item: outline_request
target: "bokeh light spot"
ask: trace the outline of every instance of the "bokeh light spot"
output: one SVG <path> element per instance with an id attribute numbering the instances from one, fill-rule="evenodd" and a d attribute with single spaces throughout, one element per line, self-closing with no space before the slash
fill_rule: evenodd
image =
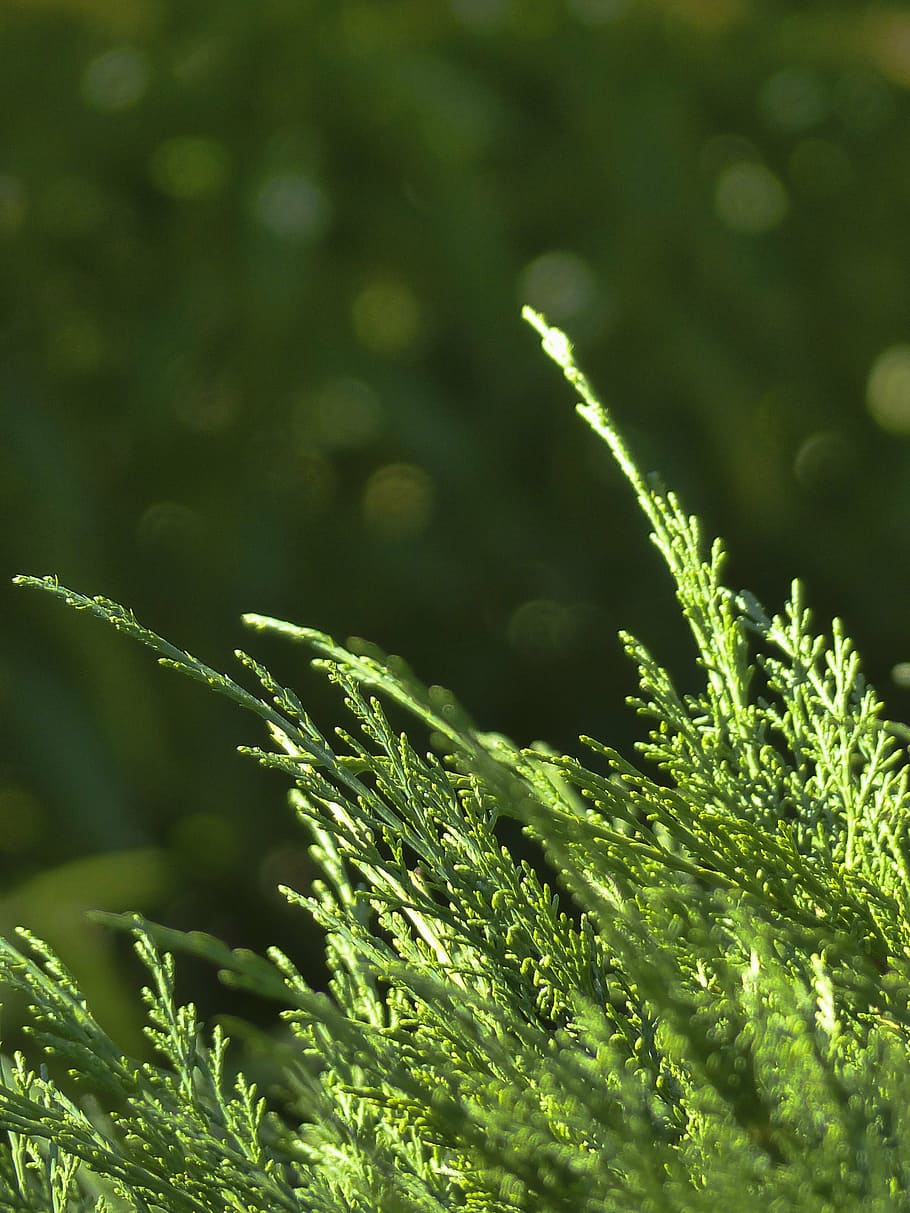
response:
<path id="1" fill-rule="evenodd" d="M 254 214 L 259 223 L 267 230 L 279 238 L 296 241 L 316 241 L 324 234 L 330 221 L 331 207 L 326 194 L 306 176 L 299 172 L 273 175 L 260 186 L 254 201 Z"/>
<path id="2" fill-rule="evenodd" d="M 865 37 L 867 52 L 877 68 L 887 77 L 900 87 L 910 87 L 910 14 L 899 11 L 899 6 L 884 6 L 867 14 L 865 24 Z"/>
<path id="3" fill-rule="evenodd" d="M 910 345 L 902 344 L 887 348 L 877 357 L 870 371 L 867 384 L 867 406 L 874 420 L 882 429 L 895 434 L 910 434 Z"/>
<path id="4" fill-rule="evenodd" d="M 421 327 L 421 305 L 412 289 L 400 280 L 378 279 L 368 284 L 355 298 L 352 308 L 352 318 L 355 334 L 364 347 L 376 353 L 395 355 L 405 351 L 415 343 Z"/>
<path id="5" fill-rule="evenodd" d="M 429 524 L 433 507 L 434 488 L 431 478 L 422 468 L 410 463 L 394 463 L 380 467 L 370 477 L 363 492 L 363 517 L 367 527 L 384 538 L 393 539 L 411 537 L 423 533 Z"/>
<path id="6" fill-rule="evenodd" d="M 98 110 L 112 112 L 125 110 L 137 103 L 148 87 L 150 72 L 147 58 L 141 51 L 133 47 L 125 46 L 108 51 L 90 61 L 83 74 L 81 86 L 83 97 L 87 104 Z"/>
<path id="7" fill-rule="evenodd" d="M 153 151 L 149 166 L 152 179 L 161 191 L 177 200 L 198 200 L 217 194 L 225 185 L 229 170 L 227 151 L 222 143 L 212 138 L 193 136 L 178 136 L 163 142 Z"/>
<path id="8" fill-rule="evenodd" d="M 899 687 L 903 689 L 910 689 L 910 661 L 907 661 L 898 663 L 892 668 L 891 675 L 893 682 Z"/>
<path id="9" fill-rule="evenodd" d="M 828 105 L 825 93 L 819 78 L 804 68 L 790 67 L 775 73 L 763 85 L 759 94 L 759 105 L 767 120 L 779 129 L 789 133 L 803 133 L 816 126 L 826 118 Z"/>
<path id="10" fill-rule="evenodd" d="M 529 263 L 521 273 L 519 281 L 519 299 L 544 314 L 555 323 L 564 323 L 573 319 L 593 306 L 597 293 L 596 279 L 587 262 L 572 252 L 554 250 L 546 252 Z"/>
<path id="11" fill-rule="evenodd" d="M 717 180 L 715 195 L 715 205 L 718 216 L 730 229 L 747 234 L 762 234 L 780 225 L 788 211 L 788 198 L 786 189 L 778 177 L 766 165 L 749 160 L 731 164 L 722 170 Z"/>

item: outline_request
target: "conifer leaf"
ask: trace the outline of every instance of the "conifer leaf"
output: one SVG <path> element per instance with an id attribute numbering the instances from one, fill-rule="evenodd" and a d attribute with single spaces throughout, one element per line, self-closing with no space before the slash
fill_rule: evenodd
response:
<path id="1" fill-rule="evenodd" d="M 578 412 L 605 443 L 636 494 L 690 630 L 701 688 L 685 696 L 641 639 L 621 637 L 640 678 L 633 706 L 648 726 L 636 762 L 595 738 L 582 737 L 593 763 L 480 731 L 450 692 L 422 683 L 405 664 L 358 640 L 342 646 L 322 632 L 254 614 L 243 622 L 303 644 L 343 699 L 348 723 L 328 734 L 309 715 L 299 697 L 251 655 L 235 653 L 256 693 L 146 629 L 123 606 L 62 588 L 54 578 L 17 578 L 103 620 L 264 722 L 268 741 L 242 750 L 292 783 L 291 802 L 322 876 L 309 887 L 282 891 L 324 929 L 330 989 L 317 992 L 279 949 L 261 957 L 197 932 L 182 933 L 131 914 L 96 917 L 131 934 L 149 976 L 144 998 L 154 1064 L 126 1058 L 98 1025 L 72 977 L 47 947 L 23 932 L 21 949 L 0 940 L 0 981 L 29 998 L 37 1043 L 78 1080 L 72 1092 L 21 1057 L 1 1060 L 0 1207 L 40 1213 L 275 1211 L 433 1213 L 460 1207 L 479 1213 L 712 1213 L 903 1212 L 910 1189 L 910 905 L 907 728 L 887 721 L 840 621 L 816 633 L 800 583 L 778 614 L 722 582 L 724 550 L 656 479 L 644 477 L 576 362 L 569 338 L 527 308 L 524 314 L 579 397 Z M 228 1041 L 176 1000 L 174 952 L 192 952 L 280 1008 L 287 1035 L 272 1042 L 282 1092 L 261 1096 L 243 1074 L 229 1082 Z M 548 857 L 549 873 L 509 854 L 498 830 L 504 817 L 519 821 Z M 414 726 L 406 735 L 393 725 L 402 709 Z"/>

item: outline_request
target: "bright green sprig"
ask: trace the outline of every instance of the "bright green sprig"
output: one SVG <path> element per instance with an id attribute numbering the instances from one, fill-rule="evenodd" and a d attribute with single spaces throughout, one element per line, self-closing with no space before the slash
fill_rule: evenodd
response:
<path id="1" fill-rule="evenodd" d="M 608 446 L 637 496 L 694 638 L 703 690 L 682 696 L 660 663 L 630 634 L 622 639 L 641 676 L 635 706 L 651 723 L 640 752 L 652 773 L 590 738 L 597 766 L 479 731 L 448 691 L 421 683 L 403 663 L 359 642 L 344 648 L 323 633 L 253 614 L 244 622 L 306 645 L 342 697 L 352 724 L 326 736 L 291 690 L 244 652 L 236 657 L 262 690 L 256 694 L 149 631 L 120 605 L 67 590 L 51 578 L 17 578 L 87 610 L 153 649 L 161 660 L 249 710 L 265 723 L 273 747 L 243 750 L 293 783 L 292 803 L 323 877 L 309 888 L 284 892 L 325 929 L 330 991 L 313 991 L 288 956 L 273 948 L 263 957 L 125 915 L 99 917 L 131 932 L 151 978 L 144 994 L 156 1065 L 126 1059 L 97 1025 L 70 975 L 37 940 L 24 952 L 0 942 L 0 979 L 30 997 L 38 1039 L 79 1078 L 73 1098 L 21 1059 L 5 1066 L 0 1094 L 0 1208 L 52 1213 L 263 1210 L 345 1213 L 518 1213 L 697 1213 L 729 1208 L 746 1213 L 895 1213 L 910 1191 L 910 957 L 907 848 L 908 770 L 905 756 L 837 620 L 828 639 L 813 632 L 799 582 L 779 616 L 721 582 L 724 552 L 660 485 L 642 476 L 561 333 L 528 309 L 524 314 L 580 397 L 579 412 Z M 244 1077 L 226 1083 L 224 1035 L 202 1033 L 193 1008 L 175 1003 L 173 950 L 205 956 L 230 980 L 277 1003 L 291 1037 L 273 1042 L 283 1087 L 269 1106 Z M 541 845 L 560 885 L 502 847 L 502 819 L 518 820 Z M 439 753 L 427 754 L 390 724 L 384 703 L 404 710 Z"/>

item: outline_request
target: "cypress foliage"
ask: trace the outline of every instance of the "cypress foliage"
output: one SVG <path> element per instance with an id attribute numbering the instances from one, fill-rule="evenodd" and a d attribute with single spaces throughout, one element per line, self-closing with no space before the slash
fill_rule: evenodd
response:
<path id="1" fill-rule="evenodd" d="M 144 997 L 157 1064 L 135 1063 L 106 1036 L 62 963 L 24 930 L 18 943 L 0 942 L 0 981 L 28 995 L 37 1040 L 74 1072 L 77 1095 L 66 1094 L 22 1055 L 3 1061 L 0 1095 L 0 1209 L 41 1212 L 433 1213 L 456 1208 L 486 1213 L 676 1213 L 735 1208 L 740 1213 L 882 1213 L 910 1208 L 910 1012 L 907 729 L 889 724 L 838 621 L 827 638 L 814 632 L 799 583 L 778 615 L 722 584 L 723 545 L 706 543 L 673 494 L 643 478 L 575 362 L 567 338 L 530 310 L 524 313 L 580 397 L 579 413 L 608 445 L 647 516 L 694 639 L 704 685 L 697 695 L 679 695 L 666 671 L 632 635 L 622 639 L 641 676 L 636 708 L 651 728 L 636 762 L 587 737 L 592 765 L 478 731 L 452 696 L 370 649 L 347 650 L 322 633 L 252 614 L 245 623 L 306 645 L 343 698 L 353 724 L 326 737 L 293 692 L 244 652 L 237 654 L 255 693 L 150 632 L 119 604 L 74 593 L 50 578 L 19 577 L 147 644 L 160 659 L 262 718 L 272 744 L 245 751 L 292 781 L 292 802 L 323 874 L 317 885 L 284 893 L 325 928 L 330 992 L 317 993 L 278 949 L 262 957 L 122 915 L 107 920 L 131 931 L 150 978 Z M 283 1081 L 270 1106 L 243 1077 L 226 1081 L 224 1035 L 205 1031 L 174 996 L 174 950 L 206 955 L 231 980 L 279 1004 L 291 1036 L 274 1047 Z M 500 844 L 497 821 L 519 820 L 561 877 L 558 893 Z M 412 738 L 393 728 L 388 708 L 413 718 Z"/>

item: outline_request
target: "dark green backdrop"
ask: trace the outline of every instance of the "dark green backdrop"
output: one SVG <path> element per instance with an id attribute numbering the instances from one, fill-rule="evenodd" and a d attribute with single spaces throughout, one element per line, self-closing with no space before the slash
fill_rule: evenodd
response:
<path id="1" fill-rule="evenodd" d="M 297 686 L 326 725 L 336 709 L 299 652 L 243 635 L 238 616 L 250 609 L 373 639 L 456 691 L 485 727 L 570 748 L 581 729 L 628 747 L 639 729 L 621 702 L 633 686 L 614 634 L 627 625 L 688 679 L 686 638 L 626 485 L 571 410 L 571 397 L 517 314 L 527 301 L 567 328 L 642 464 L 657 468 L 732 546 L 731 577 L 777 606 L 793 574 L 804 576 L 820 615 L 843 614 L 895 716 L 910 711 L 892 668 L 910 658 L 908 536 L 910 506 L 910 11 L 903 7 L 712 0 L 255 0 L 7 0 L 0 18 L 0 493 L 5 574 L 57 572 L 66 583 L 126 601 L 147 624 L 216 665 L 246 644 Z M 305 886 L 310 867 L 279 782 L 232 753 L 259 728 L 93 622 L 11 588 L 4 576 L 0 782 L 0 931 L 25 920 L 63 949 L 125 1039 L 134 1031 L 117 990 L 124 949 L 81 921 L 83 906 L 139 907 L 172 925 L 203 927 L 249 947 L 279 941 L 299 958 L 320 947 L 273 891 L 278 880 Z M 199 977 L 199 997 L 221 1006 Z"/>

